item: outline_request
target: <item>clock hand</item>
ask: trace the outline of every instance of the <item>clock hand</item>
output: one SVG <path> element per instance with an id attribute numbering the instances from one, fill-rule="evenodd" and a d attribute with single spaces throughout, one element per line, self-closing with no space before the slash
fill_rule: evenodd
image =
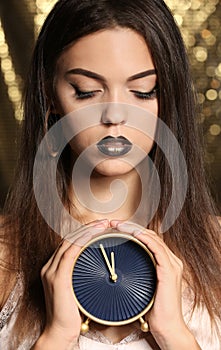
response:
<path id="1" fill-rule="evenodd" d="M 111 278 L 115 283 L 117 279 L 117 276 L 115 272 L 115 266 L 113 269 L 114 263 L 113 252 L 111 254 L 112 267 L 111 265 L 108 258 L 105 250 L 103 245 L 101 244 L 100 243 L 100 248 L 104 257 L 106 263 L 111 275 Z"/>
<path id="2" fill-rule="evenodd" d="M 114 282 L 116 282 L 118 276 L 117 275 L 115 271 L 115 265 L 114 252 L 111 252 L 111 257 L 112 271 L 113 273 L 111 277 Z"/>
<path id="3" fill-rule="evenodd" d="M 103 245 L 101 244 L 100 243 L 100 248 L 104 257 L 106 263 L 111 274 L 112 276 L 113 274 L 112 268 L 109 261 L 105 250 Z"/>

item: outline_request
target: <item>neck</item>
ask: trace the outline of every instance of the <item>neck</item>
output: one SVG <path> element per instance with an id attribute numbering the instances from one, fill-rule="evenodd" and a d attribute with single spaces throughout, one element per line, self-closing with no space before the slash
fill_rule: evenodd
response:
<path id="1" fill-rule="evenodd" d="M 136 170 L 132 169 L 131 171 L 125 174 L 117 176 L 103 176 L 94 172 L 90 179 L 82 173 L 78 178 L 78 185 L 74 189 L 72 188 L 70 192 L 71 202 L 73 203 L 73 207 L 78 208 L 78 215 L 80 216 L 82 223 L 87 223 L 99 219 L 106 218 L 110 220 L 114 219 L 123 220 L 129 220 L 134 219 L 134 214 L 140 205 L 141 199 L 141 195 L 143 190 L 140 176 Z M 74 209 L 72 215 L 75 216 Z M 141 210 L 145 211 L 146 207 Z M 137 223 L 143 224 L 142 221 Z M 146 180 L 148 177 L 146 173 Z M 136 220 L 140 221 L 140 219 Z"/>

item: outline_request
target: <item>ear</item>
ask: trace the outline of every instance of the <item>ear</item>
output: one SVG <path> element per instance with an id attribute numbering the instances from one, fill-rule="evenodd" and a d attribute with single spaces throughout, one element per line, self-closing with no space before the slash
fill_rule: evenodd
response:
<path id="1" fill-rule="evenodd" d="M 56 95 L 54 89 L 53 83 L 51 81 L 47 80 L 45 83 L 45 92 L 47 104 L 49 106 L 47 111 L 48 115 L 52 114 L 59 115 L 59 109 L 56 102 Z"/>
<path id="2" fill-rule="evenodd" d="M 47 132 L 61 117 L 61 115 L 55 111 L 57 110 L 52 106 L 50 106 L 47 110 L 45 115 L 44 128 L 45 133 L 47 133 Z"/>
<path id="3" fill-rule="evenodd" d="M 59 153 L 60 145 L 59 141 L 61 136 L 59 132 L 58 135 L 54 134 L 54 132 L 50 134 L 50 136 L 49 137 L 48 132 L 53 125 L 60 119 L 60 115 L 52 112 L 52 109 L 49 107 L 46 112 L 45 116 L 44 127 L 44 134 L 46 142 L 46 144 L 48 152 L 49 155 L 54 158 L 57 157 L 58 153 Z"/>

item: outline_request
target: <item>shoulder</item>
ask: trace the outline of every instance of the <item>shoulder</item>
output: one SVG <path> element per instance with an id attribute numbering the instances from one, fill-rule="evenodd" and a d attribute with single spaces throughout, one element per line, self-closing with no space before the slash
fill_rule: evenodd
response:
<path id="1" fill-rule="evenodd" d="M 189 314 L 189 316 L 188 320 L 186 320 L 189 328 L 192 332 L 197 340 L 202 350 L 212 349 L 215 350 L 219 350 L 220 348 L 220 337 L 219 333 L 221 332 L 221 323 L 220 319 L 215 318 L 216 326 L 211 320 L 209 314 L 205 306 L 201 305 L 194 309 L 193 313 Z"/>

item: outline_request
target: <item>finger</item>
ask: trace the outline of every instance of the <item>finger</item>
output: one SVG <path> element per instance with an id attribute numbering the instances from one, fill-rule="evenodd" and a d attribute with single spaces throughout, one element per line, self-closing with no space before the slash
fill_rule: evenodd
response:
<path id="1" fill-rule="evenodd" d="M 110 227 L 115 228 L 117 227 L 117 225 L 124 222 L 124 220 L 111 220 L 110 223 Z"/>
<path id="2" fill-rule="evenodd" d="M 74 244 L 80 247 L 81 247 L 85 246 L 88 242 L 96 237 L 100 236 L 101 235 L 106 231 L 106 227 L 100 226 L 102 227 L 95 227 L 91 229 L 89 231 L 84 234 L 74 242 Z"/>
<path id="3" fill-rule="evenodd" d="M 57 270 L 57 266 L 61 257 L 65 251 L 69 248 L 72 243 L 74 237 L 74 241 L 81 247 L 89 240 L 91 236 L 101 233 L 107 228 L 108 224 L 108 220 L 107 219 L 103 219 L 101 220 L 97 220 L 79 228 L 74 234 L 75 235 L 71 234 L 71 239 L 63 239 L 57 248 L 52 256 L 42 269 L 41 274 L 42 278 L 49 269 L 51 274 L 55 272 Z"/>
<path id="4" fill-rule="evenodd" d="M 101 220 L 97 220 L 92 222 L 85 225 L 82 225 L 79 229 L 74 232 L 72 232 L 68 233 L 65 237 L 65 239 L 70 241 L 70 242 L 75 244 L 76 241 L 78 241 L 78 244 L 84 245 L 84 242 L 80 243 L 79 238 L 96 234 L 103 231 L 108 228 L 109 224 L 109 222 L 107 219 L 103 219 Z"/>
<path id="5" fill-rule="evenodd" d="M 75 239 L 73 243 L 73 244 L 77 245 L 81 247 L 85 245 L 88 241 L 97 236 L 102 234 L 106 231 L 107 227 L 107 225 L 103 223 L 101 223 L 85 228 Z"/>
<path id="6" fill-rule="evenodd" d="M 65 251 L 69 248 L 71 244 L 69 241 L 63 240 L 62 240 L 61 244 L 58 246 L 54 253 L 42 269 L 41 273 L 42 277 L 50 270 L 50 273 L 53 273 L 57 268 L 58 263 L 61 257 Z"/>
<path id="7" fill-rule="evenodd" d="M 163 246 L 170 260 L 171 264 L 173 264 L 177 265 L 177 264 L 182 267 L 182 262 L 169 248 L 158 234 L 154 231 L 149 229 L 145 229 L 145 228 L 135 223 L 131 222 L 119 222 L 116 226 L 118 230 L 122 232 L 126 232 L 131 234 L 139 239 L 139 235 L 142 234 L 146 234 L 152 236 L 159 244 Z"/>
<path id="8" fill-rule="evenodd" d="M 134 235 L 139 234 L 145 232 L 149 232 L 155 235 L 157 235 L 158 234 L 154 231 L 149 229 L 147 229 L 136 223 L 128 221 L 127 222 L 119 221 L 114 221 L 115 226 L 119 231 L 129 233 Z"/>
<path id="9" fill-rule="evenodd" d="M 144 230 L 144 231 L 140 233 L 136 233 L 135 238 L 136 236 L 139 240 L 139 237 L 141 233 L 148 236 L 148 235 L 151 237 L 163 247 L 166 253 L 167 254 L 171 264 L 175 266 L 183 267 L 182 261 L 179 259 L 167 245 L 160 236 L 157 235 L 154 231 L 150 230 Z"/>
<path id="10" fill-rule="evenodd" d="M 61 273 L 63 277 L 67 277 L 67 281 L 71 283 L 71 281 L 70 276 L 72 275 L 74 262 L 82 247 L 72 244 L 63 254 L 58 263 L 56 272 L 59 280 L 59 274 Z"/>
<path id="11" fill-rule="evenodd" d="M 155 256 L 155 252 L 156 252 L 158 256 L 159 251 L 159 247 L 164 256 L 164 263 L 168 264 L 168 260 L 169 258 L 165 248 L 165 244 L 163 242 L 154 231 L 146 229 L 143 227 L 135 223 L 126 221 L 128 222 L 121 222 L 115 226 L 117 229 L 122 232 L 128 233 L 134 236 L 140 240 L 145 244 L 146 244 Z M 148 241 L 147 237 L 150 237 L 152 243 L 151 248 L 153 245 L 154 251 L 150 248 L 149 243 L 149 239 Z M 157 257 L 155 257 L 156 259 L 157 261 Z"/>
<path id="12" fill-rule="evenodd" d="M 139 235 L 139 240 L 147 246 L 148 248 L 153 254 L 155 258 L 157 265 L 160 267 L 166 268 L 169 264 L 171 267 L 171 260 L 167 251 L 165 247 L 161 244 L 152 236 L 143 233 Z"/>
<path id="13" fill-rule="evenodd" d="M 183 271 L 183 265 L 181 260 L 176 257 L 166 245 L 167 244 L 160 244 L 158 240 L 152 235 L 150 235 L 143 233 L 138 236 L 140 241 L 142 241 L 150 250 L 153 254 L 155 258 L 158 267 L 161 271 L 165 271 L 163 275 L 158 275 L 158 277 L 161 276 L 169 276 L 171 272 L 171 268 L 175 274 L 173 275 L 175 276 L 179 276 L 179 280 L 181 278 Z"/>

